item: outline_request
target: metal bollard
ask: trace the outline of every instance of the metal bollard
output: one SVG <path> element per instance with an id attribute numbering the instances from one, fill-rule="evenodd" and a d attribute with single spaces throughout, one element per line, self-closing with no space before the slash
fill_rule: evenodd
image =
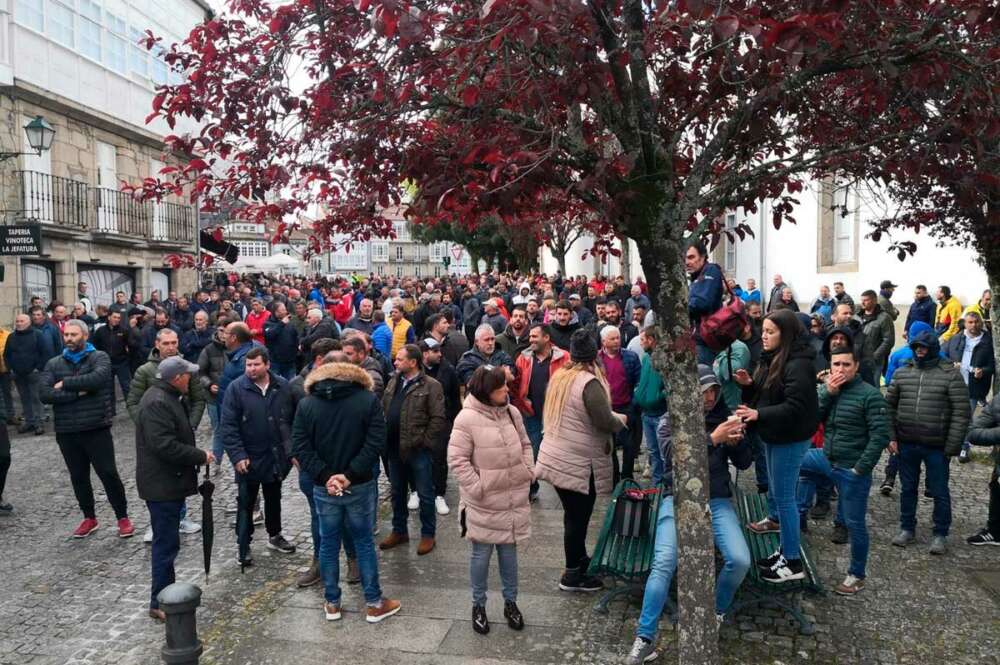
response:
<path id="1" fill-rule="evenodd" d="M 169 665 L 197 665 L 204 648 L 197 636 L 196 619 L 196 608 L 200 605 L 201 589 L 194 585 L 186 583 L 174 583 L 163 589 L 157 596 L 160 606 L 166 616 L 165 630 L 166 634 L 166 643 L 161 650 L 162 660 Z"/>

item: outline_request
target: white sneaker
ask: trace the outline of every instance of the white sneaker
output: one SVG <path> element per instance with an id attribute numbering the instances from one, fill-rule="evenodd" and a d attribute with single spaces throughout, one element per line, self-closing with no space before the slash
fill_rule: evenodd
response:
<path id="1" fill-rule="evenodd" d="M 655 645 L 650 641 L 645 640 L 640 637 L 636 637 L 635 641 L 625 661 L 626 665 L 640 665 L 643 663 L 651 661 L 657 658 L 658 654 L 655 650 Z"/>
<path id="2" fill-rule="evenodd" d="M 419 496 L 417 492 L 411 492 L 407 505 L 407 506 L 410 511 L 416 511 L 419 507 Z"/>
<path id="3" fill-rule="evenodd" d="M 152 543 L 153 539 L 153 530 L 150 524 L 145 531 L 143 538 L 143 542 L 147 544 Z"/>
<path id="4" fill-rule="evenodd" d="M 437 496 L 435 500 L 435 505 L 437 514 L 442 516 L 447 515 L 451 512 L 446 502 L 445 497 L 441 496 Z"/>
<path id="5" fill-rule="evenodd" d="M 252 523 L 255 525 L 260 525 L 264 523 L 264 516 L 262 510 L 257 510 L 252 513 Z"/>
<path id="6" fill-rule="evenodd" d="M 194 534 L 200 532 L 202 528 L 201 525 L 186 518 L 181 520 L 179 526 L 179 530 L 181 534 Z"/>

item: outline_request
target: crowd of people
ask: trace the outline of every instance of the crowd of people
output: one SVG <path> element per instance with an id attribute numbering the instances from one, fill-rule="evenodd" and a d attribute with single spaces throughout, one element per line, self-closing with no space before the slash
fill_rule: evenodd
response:
<path id="1" fill-rule="evenodd" d="M 557 585 L 566 592 L 599 591 L 604 583 L 591 572 L 586 536 L 597 497 L 609 494 L 620 478 L 646 478 L 664 493 L 657 519 L 655 550 L 630 664 L 655 658 L 656 629 L 676 566 L 671 419 L 667 407 L 669 385 L 652 361 L 661 338 L 646 285 L 639 279 L 499 273 L 433 278 L 243 275 L 218 272 L 191 294 L 116 294 L 114 303 L 94 305 L 83 282 L 74 306 L 35 300 L 0 337 L 0 390 L 7 420 L 20 434 L 42 434 L 50 420 L 84 518 L 72 535 L 84 539 L 98 529 L 90 469 L 102 482 L 123 539 L 135 534 L 110 434 L 119 391 L 135 427 L 137 491 L 149 514 L 152 569 L 150 615 L 163 621 L 156 594 L 171 582 L 181 534 L 201 529 L 187 514 L 186 498 L 196 493 L 198 468 L 232 469 L 237 481 L 235 526 L 243 539 L 237 559 L 252 566 L 251 535 L 262 524 L 267 548 L 289 555 L 297 548 L 282 535 L 282 486 L 293 467 L 310 512 L 313 563 L 296 581 L 301 587 L 323 584 L 325 618 L 341 619 L 341 581 L 362 586 L 368 622 L 382 621 L 402 606 L 381 592 L 376 551 L 410 546 L 409 513 L 416 510 L 420 526 L 417 555 L 434 552 L 439 518 L 449 515 L 447 483 L 459 485 L 458 526 L 469 541 L 473 630 L 484 635 L 491 627 L 485 610 L 490 559 L 496 549 L 508 626 L 519 631 L 526 621 L 517 605 L 517 545 L 531 534 L 532 510 L 542 480 L 553 485 L 563 509 L 565 569 Z M 804 577 L 799 542 L 809 523 L 835 511 L 833 541 L 850 545 L 850 563 L 837 594 L 854 595 L 865 588 L 869 539 L 865 519 L 874 470 L 889 448 L 881 494 L 890 495 L 900 480 L 900 531 L 891 544 L 903 547 L 914 543 L 921 466 L 934 507 L 930 553 L 945 554 L 951 521 L 950 460 L 968 461 L 970 446 L 1000 444 L 1000 398 L 989 404 L 995 370 L 989 315 L 990 292 L 964 310 L 946 285 L 938 287 L 934 304 L 926 287 L 917 285 L 904 328 L 905 343 L 897 348 L 895 285 L 889 280 L 853 299 L 839 282 L 823 288 L 806 313 L 779 274 L 766 299 L 752 278 L 743 287 L 709 260 L 704 245 L 688 247 L 689 305 L 704 410 L 713 530 L 724 565 L 717 582 L 716 613 L 721 623 L 751 565 L 774 585 Z M 752 466 L 758 491 L 767 495 L 768 517 L 749 525 L 752 533 L 780 533 L 780 548 L 769 557 L 753 562 L 730 496 L 730 469 Z M 1000 545 L 1000 487 L 994 470 L 987 526 L 967 539 L 970 545 Z M 392 511 L 391 530 L 378 542 L 378 477 L 388 473 Z M 1 494 L 11 461 L 7 431 L 0 427 L 0 516 L 15 511 Z M 212 426 L 211 450 L 197 449 L 194 432 L 207 411 Z M 723 341 L 705 325 L 724 312 L 738 327 Z M 348 568 L 340 574 L 340 548 L 344 548 Z"/>

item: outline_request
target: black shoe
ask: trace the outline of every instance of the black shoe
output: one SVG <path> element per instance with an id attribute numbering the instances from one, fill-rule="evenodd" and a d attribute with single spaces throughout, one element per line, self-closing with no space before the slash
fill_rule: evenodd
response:
<path id="1" fill-rule="evenodd" d="M 757 486 L 757 493 L 760 494 L 767 494 L 769 490 L 769 486 L 768 484 L 764 484 L 758 483 Z"/>
<path id="2" fill-rule="evenodd" d="M 524 627 L 524 621 L 523 616 L 520 611 L 515 602 L 511 601 L 505 601 L 504 615 L 510 628 L 514 630 L 522 630 Z"/>
<path id="3" fill-rule="evenodd" d="M 480 634 L 485 635 L 489 633 L 490 629 L 490 625 L 486 613 L 485 607 L 481 605 L 474 605 L 472 612 L 472 623 L 474 631 Z"/>
<path id="4" fill-rule="evenodd" d="M 767 557 L 759 559 L 756 562 L 757 567 L 762 570 L 769 570 L 781 557 L 780 549 L 777 550 L 771 555 Z"/>
<path id="5" fill-rule="evenodd" d="M 929 490 L 925 489 L 923 495 L 926 499 L 927 498 L 933 499 L 934 497 L 933 492 L 932 494 Z"/>
<path id="6" fill-rule="evenodd" d="M 886 480 L 881 484 L 879 492 L 884 496 L 890 496 L 894 488 L 894 483 L 890 481 Z"/>
<path id="7" fill-rule="evenodd" d="M 279 534 L 268 539 L 267 547 L 274 550 L 287 554 L 295 553 L 296 547 L 288 542 L 281 534 Z"/>
<path id="8" fill-rule="evenodd" d="M 4 502 L 0 499 L 0 517 L 3 517 L 11 515 L 13 511 L 13 507 L 10 503 Z"/>
<path id="9" fill-rule="evenodd" d="M 800 515 L 800 533 L 808 533 L 809 530 L 808 525 L 808 519 L 806 515 Z"/>
<path id="10" fill-rule="evenodd" d="M 252 554 L 248 551 L 247 556 L 241 559 L 237 557 L 238 562 L 243 568 L 250 567 L 254 565 Z"/>
<path id="11" fill-rule="evenodd" d="M 987 529 L 982 529 L 966 539 L 967 544 L 974 546 L 1000 546 L 1000 537 L 996 537 Z M 0 510 L 2 510 L 2 506 L 0 506 Z"/>
<path id="12" fill-rule="evenodd" d="M 833 544 L 846 544 L 849 539 L 848 531 L 845 525 L 839 524 L 834 524 L 833 531 L 830 539 Z"/>
<path id="13" fill-rule="evenodd" d="M 806 575 L 801 560 L 787 560 L 781 557 L 771 568 L 761 574 L 761 579 L 768 582 L 775 583 L 782 583 L 804 579 Z"/>
<path id="14" fill-rule="evenodd" d="M 822 501 L 815 504 L 809 512 L 809 516 L 814 519 L 824 519 L 829 515 L 831 508 L 829 501 Z"/>
<path id="15" fill-rule="evenodd" d="M 559 584 L 559 588 L 564 591 L 573 592 L 594 592 L 602 590 L 604 587 L 603 583 L 599 578 L 584 575 L 580 573 L 580 569 L 574 569 L 572 570 L 567 570 L 561 578 Z"/>

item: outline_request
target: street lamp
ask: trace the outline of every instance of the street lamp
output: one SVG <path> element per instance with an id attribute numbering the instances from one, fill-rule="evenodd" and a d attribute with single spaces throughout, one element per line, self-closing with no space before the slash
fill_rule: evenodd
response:
<path id="1" fill-rule="evenodd" d="M 54 128 L 41 116 L 37 116 L 23 127 L 27 138 L 28 145 L 32 148 L 33 152 L 0 152 L 0 161 L 4 161 L 11 158 L 23 155 L 35 155 L 39 156 L 45 151 L 50 149 L 54 138 L 55 132 Z"/>

